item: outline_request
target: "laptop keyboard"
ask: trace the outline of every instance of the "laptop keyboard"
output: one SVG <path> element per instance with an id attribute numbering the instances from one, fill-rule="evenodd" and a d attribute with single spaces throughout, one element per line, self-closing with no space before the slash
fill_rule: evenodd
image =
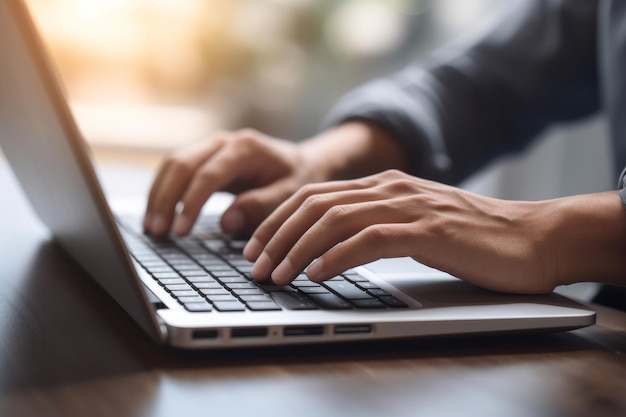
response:
<path id="1" fill-rule="evenodd" d="M 122 236 L 133 258 L 179 303 L 191 312 L 232 312 L 255 311 L 302 310 L 400 309 L 409 308 L 406 304 L 353 270 L 347 271 L 321 284 L 311 282 L 303 272 L 288 286 L 279 286 L 270 282 L 254 282 L 250 276 L 254 264 L 243 258 L 242 251 L 245 242 L 230 240 L 220 233 L 216 218 L 207 217 L 198 223 L 190 236 L 182 238 L 156 238 L 143 234 L 136 221 L 120 220 Z"/>

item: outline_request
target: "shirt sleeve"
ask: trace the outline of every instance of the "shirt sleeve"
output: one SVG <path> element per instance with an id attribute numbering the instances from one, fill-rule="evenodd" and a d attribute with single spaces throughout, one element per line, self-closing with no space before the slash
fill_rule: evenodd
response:
<path id="1" fill-rule="evenodd" d="M 552 122 L 582 117 L 599 110 L 599 99 L 596 60 L 596 0 L 521 0 L 507 2 L 505 7 L 490 24 L 473 38 L 437 51 L 428 65 L 413 64 L 390 76 L 374 80 L 345 95 L 330 112 L 324 123 L 326 128 L 351 119 L 365 119 L 383 126 L 410 152 L 412 163 L 410 171 L 414 175 L 451 183 L 460 181 L 500 155 L 522 149 L 542 130 Z"/>

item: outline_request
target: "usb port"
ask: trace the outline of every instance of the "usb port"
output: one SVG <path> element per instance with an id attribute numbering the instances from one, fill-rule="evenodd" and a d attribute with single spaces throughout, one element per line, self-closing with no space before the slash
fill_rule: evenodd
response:
<path id="1" fill-rule="evenodd" d="M 334 334 L 363 334 L 372 333 L 372 325 L 337 325 L 334 329 Z"/>
<path id="2" fill-rule="evenodd" d="M 268 334 L 268 330 L 264 327 L 257 327 L 253 328 L 243 328 L 233 329 L 231 332 L 231 338 L 266 337 Z"/>
<path id="3" fill-rule="evenodd" d="M 287 337 L 292 336 L 305 336 L 322 335 L 326 332 L 323 326 L 301 326 L 299 327 L 287 327 L 283 329 L 283 335 Z"/>
<path id="4" fill-rule="evenodd" d="M 216 339 L 218 336 L 218 331 L 216 330 L 194 330 L 192 334 L 192 338 L 195 339 Z"/>

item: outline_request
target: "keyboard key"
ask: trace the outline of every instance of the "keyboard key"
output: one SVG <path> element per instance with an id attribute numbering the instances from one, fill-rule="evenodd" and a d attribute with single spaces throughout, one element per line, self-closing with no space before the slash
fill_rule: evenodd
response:
<path id="1" fill-rule="evenodd" d="M 332 310 L 347 309 L 352 309 L 352 305 L 347 302 L 334 294 L 327 293 L 329 294 L 309 294 L 308 297 L 318 305 L 323 308 Z"/>
<path id="2" fill-rule="evenodd" d="M 233 283 L 223 283 L 225 287 L 231 290 L 246 289 L 253 289 L 258 290 L 259 287 L 256 284 L 248 282 L 237 282 Z"/>
<path id="3" fill-rule="evenodd" d="M 197 255 L 193 258 L 201 263 L 215 264 L 215 265 L 219 264 L 224 265 L 226 264 L 224 260 L 223 260 L 218 256 L 205 250 L 205 252 L 201 255 Z"/>
<path id="4" fill-rule="evenodd" d="M 240 276 L 241 274 L 236 271 L 237 270 L 230 268 L 232 269 L 226 270 L 227 269 L 221 270 L 213 270 L 209 272 L 216 278 L 225 277 Z"/>
<path id="5" fill-rule="evenodd" d="M 207 300 L 208 298 L 211 302 L 226 301 L 239 301 L 230 293 L 226 295 L 223 294 L 219 295 L 207 295 Z"/>
<path id="6" fill-rule="evenodd" d="M 351 302 L 355 307 L 365 309 L 377 309 L 386 308 L 386 305 L 384 304 L 380 301 L 372 298 L 373 299 L 361 299 L 351 300 Z"/>
<path id="7" fill-rule="evenodd" d="M 390 293 L 385 290 L 378 288 L 374 289 L 369 289 L 367 292 L 371 295 L 376 297 L 387 296 L 391 295 Z"/>
<path id="8" fill-rule="evenodd" d="M 185 255 L 181 252 L 157 250 L 157 253 L 163 257 L 169 264 L 174 265 L 182 265 L 187 264 L 191 262 L 191 258 L 189 256 Z"/>
<path id="9" fill-rule="evenodd" d="M 240 259 L 232 260 L 231 261 L 230 263 L 237 268 L 245 266 L 252 266 L 255 264 L 254 263 L 249 261 L 244 258 Z"/>
<path id="10" fill-rule="evenodd" d="M 327 282 L 330 281 L 334 282 L 339 281 L 344 282 L 345 280 L 346 279 L 341 276 L 335 276 L 335 277 L 328 279 Z"/>
<path id="11" fill-rule="evenodd" d="M 352 284 L 346 281 L 326 281 L 323 285 L 327 288 L 336 293 L 347 299 L 351 300 L 360 299 L 365 299 L 372 298 L 370 295 L 356 287 Z"/>
<path id="12" fill-rule="evenodd" d="M 356 282 L 355 285 L 359 288 L 363 290 L 373 289 L 377 289 L 379 288 L 378 285 L 368 281 L 363 281 L 365 282 Z"/>
<path id="13" fill-rule="evenodd" d="M 237 275 L 239 276 L 235 276 L 221 277 L 217 278 L 220 282 L 225 284 L 228 283 L 248 283 L 248 280 L 242 275 Z"/>
<path id="14" fill-rule="evenodd" d="M 298 290 L 303 293 L 306 294 L 322 294 L 331 293 L 326 288 L 321 286 L 314 287 L 310 287 L 306 286 L 308 287 L 299 287 Z"/>
<path id="15" fill-rule="evenodd" d="M 193 285 L 195 288 L 202 289 L 214 288 L 213 289 L 219 288 L 223 288 L 223 286 L 215 281 L 210 281 L 212 282 L 193 282 Z"/>
<path id="16" fill-rule="evenodd" d="M 407 304 L 395 297 L 388 295 L 390 296 L 382 296 L 378 298 L 383 302 L 383 303 L 392 308 L 407 308 L 408 306 Z"/>
<path id="17" fill-rule="evenodd" d="M 213 303 L 213 305 L 218 311 L 225 312 L 230 312 L 245 311 L 245 307 L 244 306 L 241 302 L 237 301 L 217 301 Z"/>
<path id="18" fill-rule="evenodd" d="M 173 271 L 169 272 L 155 273 L 151 275 L 156 279 L 161 279 L 176 278 L 180 278 L 180 275 L 177 273 Z"/>
<path id="19" fill-rule="evenodd" d="M 185 283 L 183 284 L 171 284 L 165 285 L 165 288 L 170 291 L 175 291 L 192 290 L 192 288 L 189 284 Z"/>
<path id="20" fill-rule="evenodd" d="M 258 287 L 267 292 L 285 292 L 287 291 L 292 292 L 295 290 L 289 286 L 279 286 L 275 284 L 271 283 L 259 283 Z"/>
<path id="21" fill-rule="evenodd" d="M 162 285 L 185 284 L 186 284 L 186 280 L 185 282 L 182 278 L 169 278 L 167 279 L 159 279 L 158 282 Z"/>
<path id="22" fill-rule="evenodd" d="M 167 273 L 171 274 L 178 275 L 173 269 L 165 264 L 157 266 L 147 266 L 146 268 L 146 265 L 142 263 L 142 264 L 146 269 L 148 271 L 152 274 L 160 274 L 164 273 L 167 274 Z"/>
<path id="23" fill-rule="evenodd" d="M 212 272 L 217 271 L 228 271 L 233 270 L 231 269 L 233 268 L 226 264 L 221 261 L 217 262 L 218 261 L 212 261 L 208 262 L 200 262 L 201 265 L 208 270 Z"/>
<path id="24" fill-rule="evenodd" d="M 280 306 L 275 303 L 276 302 L 270 301 L 249 301 L 251 302 L 246 302 L 246 306 L 251 310 L 256 311 L 270 311 L 281 310 Z"/>
<path id="25" fill-rule="evenodd" d="M 196 294 L 195 296 L 178 297 L 178 300 L 184 304 L 191 303 L 205 302 L 204 298 Z"/>
<path id="26" fill-rule="evenodd" d="M 197 303 L 188 303 L 184 304 L 184 306 L 188 311 L 195 312 L 208 312 L 212 311 L 212 305 L 206 302 L 199 302 Z"/>
<path id="27" fill-rule="evenodd" d="M 199 292 L 207 296 L 214 295 L 228 295 L 231 293 L 226 290 L 227 289 L 221 288 L 201 288 L 200 287 Z"/>
<path id="28" fill-rule="evenodd" d="M 142 266 L 143 266 L 148 269 L 154 268 L 167 267 L 168 267 L 167 263 L 162 260 L 154 255 L 153 254 L 152 260 L 146 260 L 141 262 Z"/>
<path id="29" fill-rule="evenodd" d="M 174 291 L 171 291 L 171 294 L 176 297 L 189 297 L 196 296 L 199 294 L 194 290 L 178 290 Z"/>
<path id="30" fill-rule="evenodd" d="M 203 277 L 207 275 L 207 273 L 205 270 L 198 268 L 194 269 L 182 270 L 179 271 L 181 275 L 188 278 L 195 277 L 200 276 L 198 277 Z"/>
<path id="31" fill-rule="evenodd" d="M 272 292 L 270 295 L 273 300 L 277 303 L 281 305 L 289 310 L 313 310 L 318 307 L 305 296 L 294 292 Z"/>
<path id="32" fill-rule="evenodd" d="M 237 289 L 233 290 L 233 293 L 239 297 L 249 295 L 262 295 L 267 294 L 261 290 L 257 288 L 243 288 L 241 289 Z"/>
<path id="33" fill-rule="evenodd" d="M 259 295 L 244 295 L 240 296 L 241 300 L 245 302 L 254 301 L 272 301 L 269 295 L 265 294 L 261 294 Z"/>
<path id="34" fill-rule="evenodd" d="M 366 278 L 354 272 L 350 273 L 344 273 L 343 275 L 345 278 L 347 280 L 354 283 L 359 282 L 364 282 L 368 281 Z"/>
<path id="35" fill-rule="evenodd" d="M 320 284 L 311 281 L 307 279 L 308 280 L 295 280 L 290 284 L 293 286 L 298 288 L 309 287 L 320 287 Z"/>
<path id="36" fill-rule="evenodd" d="M 207 274 L 206 274 L 202 276 L 197 276 L 187 277 L 187 281 L 194 283 L 217 283 L 217 281 L 212 277 Z"/>

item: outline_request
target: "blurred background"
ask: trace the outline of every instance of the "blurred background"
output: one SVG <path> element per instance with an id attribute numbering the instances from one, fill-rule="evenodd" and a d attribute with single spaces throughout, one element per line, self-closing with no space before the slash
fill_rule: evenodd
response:
<path id="1" fill-rule="evenodd" d="M 414 0 L 89 0 L 28 0 L 50 47 L 86 137 L 92 144 L 153 149 L 172 148 L 206 135 L 213 130 L 253 127 L 273 135 L 297 140 L 316 132 L 320 120 L 338 96 L 369 78 L 398 69 L 417 57 L 471 29 L 495 4 L 495 0 Z"/>
<path id="2" fill-rule="evenodd" d="M 368 79 L 397 70 L 414 60 L 425 60 L 433 49 L 463 37 L 480 28 L 505 3 L 493 0 L 87 0 L 27 0 L 50 48 L 83 134 L 98 155 L 130 155 L 153 164 L 167 151 L 207 136 L 219 129 L 255 128 L 271 135 L 297 141 L 316 133 L 323 117 L 338 97 Z M 555 127 L 521 156 L 500 161 L 468 183 L 471 188 L 477 183 L 481 192 L 511 199 L 540 199 L 613 188 L 604 122 L 599 116 L 572 125 Z"/>
<path id="3" fill-rule="evenodd" d="M 431 50 L 477 30 L 504 3 L 494 0 L 91 0 L 27 0 L 45 37 L 64 83 L 82 132 L 98 155 L 130 155 L 154 165 L 164 152 L 205 137 L 215 130 L 252 127 L 278 137 L 300 140 L 315 133 L 324 114 L 340 95 L 370 78 L 395 71 L 415 59 L 425 59 Z M 518 160 L 501 162 L 478 177 L 482 192 L 507 198 L 538 199 L 610 188 L 612 184 L 603 120 L 598 118 L 548 132 L 548 140 L 539 141 Z"/>
<path id="4" fill-rule="evenodd" d="M 278 137 L 297 141 L 315 133 L 325 113 L 340 95 L 370 78 L 394 71 L 417 59 L 425 59 L 432 50 L 478 29 L 504 2 L 493 0 L 84 0 L 27 0 L 50 49 L 83 133 L 99 160 L 138 161 L 154 167 L 164 152 L 205 137 L 215 130 L 252 127 Z M 568 126 L 556 126 L 520 156 L 501 159 L 463 185 L 479 193 L 512 199 L 540 199 L 605 190 L 614 187 L 603 118 L 599 116 Z"/>

